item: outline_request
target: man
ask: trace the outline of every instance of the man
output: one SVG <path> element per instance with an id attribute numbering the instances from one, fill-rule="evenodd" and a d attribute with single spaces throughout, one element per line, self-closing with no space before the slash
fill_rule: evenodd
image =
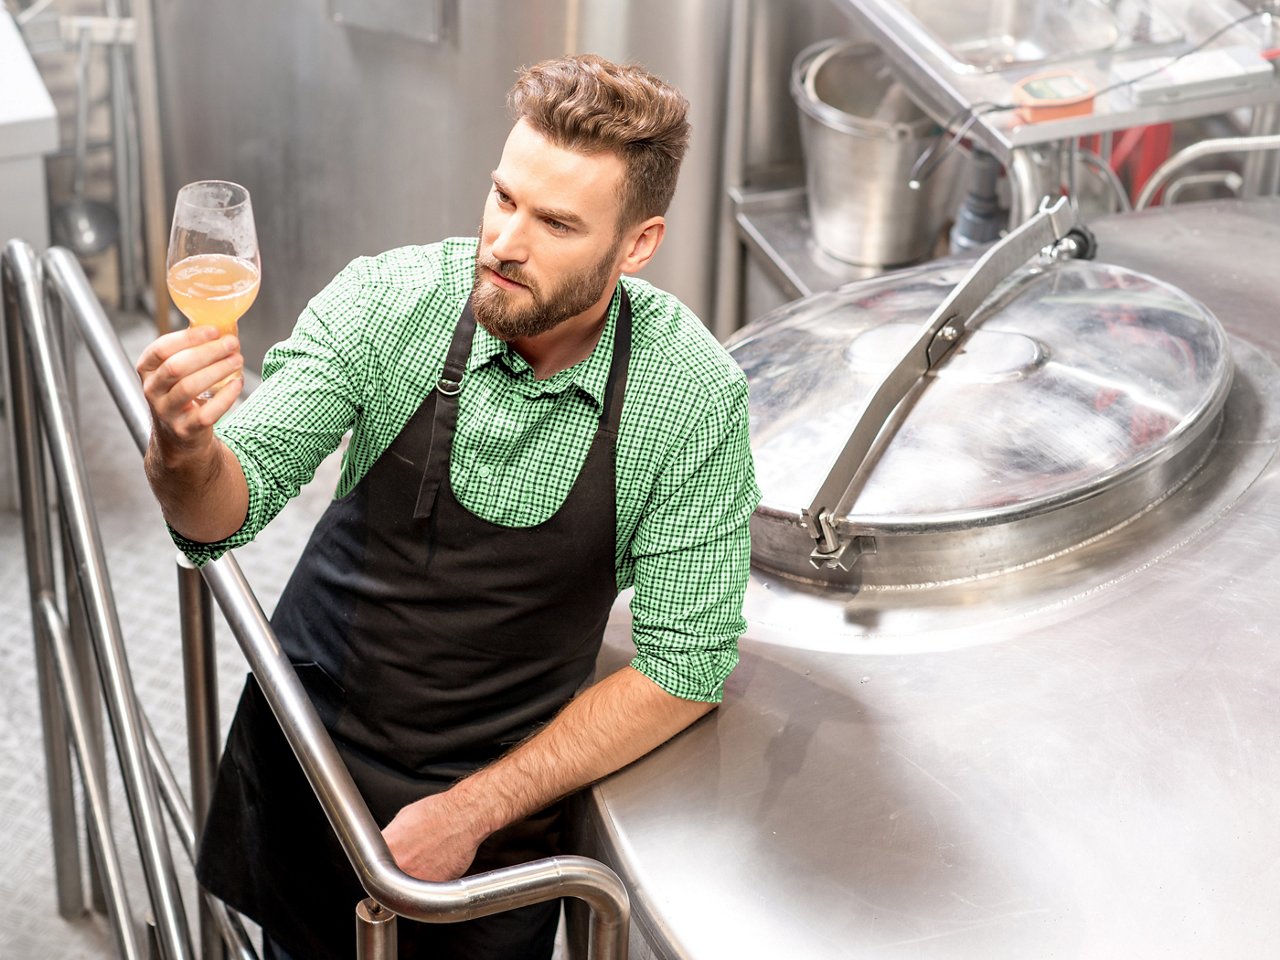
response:
<path id="1" fill-rule="evenodd" d="M 241 387 L 234 381 L 201 405 L 195 398 L 242 364 L 236 340 L 193 328 L 160 337 L 137 362 L 154 421 L 146 471 L 177 541 L 199 563 L 252 538 L 351 429 L 337 496 L 318 525 L 273 616 L 273 625 L 404 871 L 435 882 L 555 853 L 561 798 L 644 755 L 714 707 L 735 661 L 749 553 L 747 520 L 759 497 L 749 457 L 745 379 L 706 330 L 676 299 L 633 277 L 658 251 L 688 134 L 684 97 L 644 70 L 581 55 L 524 70 L 508 97 L 516 121 L 492 179 L 478 240 L 455 239 L 354 261 L 308 305 L 290 339 L 268 352 L 262 387 L 214 433 Z M 228 738 L 198 868 L 205 886 L 264 925 L 268 957 L 349 957 L 354 905 L 363 894 L 251 677 Z M 462 924 L 401 924 L 401 957 L 534 958 L 550 956 L 559 910 L 553 902 Z M 633 585 L 635 660 L 585 690 L 611 604 L 620 590 Z"/>

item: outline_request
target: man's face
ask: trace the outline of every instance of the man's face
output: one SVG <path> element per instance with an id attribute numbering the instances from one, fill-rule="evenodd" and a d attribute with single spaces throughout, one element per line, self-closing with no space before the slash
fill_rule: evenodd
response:
<path id="1" fill-rule="evenodd" d="M 625 170 L 622 162 L 614 153 L 582 154 L 555 146 L 521 121 L 510 134 L 486 202 L 476 260 L 476 274 L 471 303 L 477 322 L 504 341 L 540 335 L 565 321 L 606 305 L 619 269 L 622 240 L 618 230 L 619 193 Z"/>

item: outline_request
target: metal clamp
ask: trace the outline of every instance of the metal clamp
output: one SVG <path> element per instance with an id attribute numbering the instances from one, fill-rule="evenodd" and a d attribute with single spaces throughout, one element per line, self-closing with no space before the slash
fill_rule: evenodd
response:
<path id="1" fill-rule="evenodd" d="M 883 430 L 929 370 L 941 363 L 958 345 L 981 305 L 999 285 L 1026 262 L 1041 253 L 1058 258 L 1091 255 L 1096 246 L 1087 230 L 1077 225 L 1075 215 L 1065 197 L 1054 202 L 1042 204 L 1040 211 L 988 250 L 922 326 L 919 333 L 898 363 L 888 372 L 864 402 L 847 441 L 809 507 L 801 512 L 801 518 L 815 542 L 809 561 L 817 569 L 851 569 L 862 554 L 875 551 L 870 537 L 845 534 L 840 530 L 837 509 L 849 501 L 868 473 L 869 454 Z"/>
<path id="2" fill-rule="evenodd" d="M 863 555 L 877 553 L 875 537 L 864 535 L 843 537 L 834 525 L 830 512 L 824 512 L 815 518 L 806 510 L 802 510 L 802 525 L 815 525 L 819 532 L 818 545 L 810 554 L 810 563 L 817 569 L 837 569 L 849 572 Z"/>

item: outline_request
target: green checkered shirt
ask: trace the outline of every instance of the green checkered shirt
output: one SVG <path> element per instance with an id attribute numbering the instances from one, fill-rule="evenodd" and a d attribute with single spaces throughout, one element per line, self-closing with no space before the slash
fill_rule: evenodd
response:
<path id="1" fill-rule="evenodd" d="M 718 701 L 737 658 L 737 639 L 745 628 L 741 607 L 749 568 L 748 520 L 759 498 L 749 448 L 746 379 L 699 321 L 680 301 L 640 280 L 625 278 L 633 312 L 632 353 L 616 450 L 616 586 L 633 587 L 633 638 L 638 652 L 631 664 L 670 693 L 691 700 Z M 402 248 L 351 263 L 307 306 L 290 338 L 271 348 L 264 361 L 264 384 L 216 429 L 242 464 L 249 490 L 248 518 L 239 532 L 219 544 L 199 545 L 175 535 L 176 543 L 198 564 L 252 539 L 312 475 L 350 429 L 336 497 L 349 493 L 406 424 L 440 376 L 449 340 L 473 281 L 476 239 Z M 450 473 L 455 496 L 468 510 L 493 523 L 516 527 L 542 523 L 562 505 L 584 461 L 598 422 L 612 353 L 617 299 L 591 357 L 542 381 L 523 358 L 479 326 L 475 331 L 461 395 Z"/>

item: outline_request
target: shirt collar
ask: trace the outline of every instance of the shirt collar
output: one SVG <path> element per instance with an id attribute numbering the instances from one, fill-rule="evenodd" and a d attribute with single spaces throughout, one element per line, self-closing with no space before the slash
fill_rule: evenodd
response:
<path id="1" fill-rule="evenodd" d="M 509 374 L 520 388 L 531 395 L 558 394 L 574 386 L 592 400 L 598 409 L 602 409 L 612 356 L 620 297 L 615 293 L 609 305 L 606 323 L 590 356 L 575 365 L 544 380 L 536 380 L 528 362 L 508 344 L 494 336 L 477 322 L 466 367 L 468 374 L 498 360 L 497 366 Z"/>

